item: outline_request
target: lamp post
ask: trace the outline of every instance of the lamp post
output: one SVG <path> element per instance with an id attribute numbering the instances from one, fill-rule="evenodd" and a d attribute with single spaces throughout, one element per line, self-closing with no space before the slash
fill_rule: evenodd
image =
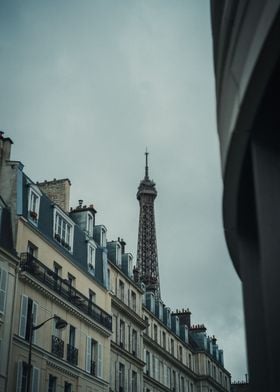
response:
<path id="1" fill-rule="evenodd" d="M 67 326 L 67 322 L 61 318 L 59 316 L 55 315 L 46 320 L 40 324 L 35 326 L 33 324 L 33 314 L 31 311 L 29 326 L 30 324 L 29 337 L 29 355 L 28 359 L 27 376 L 26 392 L 30 391 L 31 376 L 31 372 L 32 364 L 31 366 L 32 349 L 32 345 L 33 331 L 34 331 L 40 328 L 47 322 L 52 319 L 56 320 L 55 327 L 57 329 L 62 329 L 66 327 Z"/>

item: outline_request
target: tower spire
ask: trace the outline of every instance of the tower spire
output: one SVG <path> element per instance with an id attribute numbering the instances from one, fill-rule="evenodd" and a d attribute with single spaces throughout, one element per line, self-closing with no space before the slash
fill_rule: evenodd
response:
<path id="1" fill-rule="evenodd" d="M 145 154 L 146 158 L 145 175 L 138 188 L 137 197 L 140 206 L 138 235 L 137 258 L 137 269 L 140 281 L 144 283 L 147 291 L 154 293 L 156 298 L 160 299 L 160 288 L 156 237 L 154 209 L 154 201 L 157 196 L 157 192 L 153 181 L 149 179 L 148 166 L 148 151 L 146 150 Z"/>
<path id="2" fill-rule="evenodd" d="M 148 179 L 149 178 L 148 169 L 148 156 L 149 154 L 147 149 L 146 147 L 145 157 L 146 155 L 146 159 L 145 174 L 145 179 Z"/>

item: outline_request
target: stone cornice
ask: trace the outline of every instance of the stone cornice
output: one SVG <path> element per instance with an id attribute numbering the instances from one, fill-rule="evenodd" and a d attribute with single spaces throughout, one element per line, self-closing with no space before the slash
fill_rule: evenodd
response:
<path id="1" fill-rule="evenodd" d="M 144 320 L 132 309 L 121 301 L 116 295 L 112 294 L 111 296 L 112 300 L 112 306 L 114 306 L 120 311 L 124 312 L 129 318 L 131 320 L 134 322 L 143 330 L 146 328 L 146 324 Z"/>
<path id="2" fill-rule="evenodd" d="M 129 361 L 131 362 L 132 361 L 138 365 L 138 366 L 143 368 L 145 366 L 145 362 L 143 362 L 140 358 L 133 355 L 128 351 L 121 347 L 113 341 L 111 339 L 111 350 L 124 357 Z"/>
<path id="3" fill-rule="evenodd" d="M 159 388 L 160 391 L 166 391 L 170 392 L 171 388 L 168 387 L 156 380 L 152 377 L 148 375 L 144 372 L 143 375 L 144 380 L 147 382 L 147 381 L 152 384 L 156 387 Z"/>

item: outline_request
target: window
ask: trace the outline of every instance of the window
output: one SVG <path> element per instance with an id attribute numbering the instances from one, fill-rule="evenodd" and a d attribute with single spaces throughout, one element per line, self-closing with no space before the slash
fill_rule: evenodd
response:
<path id="1" fill-rule="evenodd" d="M 137 332 L 136 330 L 132 330 L 132 354 L 135 356 L 137 356 Z"/>
<path id="2" fill-rule="evenodd" d="M 185 382 L 184 377 L 181 376 L 181 384 L 180 388 L 181 392 L 185 392 Z"/>
<path id="3" fill-rule="evenodd" d="M 189 356 L 189 367 L 192 371 L 192 357 L 190 353 L 189 354 L 188 358 Z"/>
<path id="4" fill-rule="evenodd" d="M 39 213 L 40 201 L 41 193 L 38 187 L 37 187 L 30 185 L 29 189 L 28 202 L 28 220 L 37 226 L 39 217 Z"/>
<path id="5" fill-rule="evenodd" d="M 68 283 L 70 287 L 75 287 L 76 285 L 76 278 L 72 275 L 69 273 L 68 274 Z"/>
<path id="6" fill-rule="evenodd" d="M 146 351 L 146 356 L 145 360 L 146 364 L 146 374 L 149 375 L 150 375 L 150 365 L 151 367 L 150 358 L 150 352 L 148 351 Z"/>
<path id="7" fill-rule="evenodd" d="M 67 361 L 73 364 L 73 365 L 77 365 L 78 363 L 78 351 L 76 347 L 75 349 L 75 341 L 76 329 L 74 326 L 70 325 L 69 328 L 69 338 L 67 348 Z"/>
<path id="8" fill-rule="evenodd" d="M 93 217 L 91 213 L 88 213 L 87 216 L 87 229 L 86 229 L 89 236 L 90 237 L 94 236 L 93 235 Z"/>
<path id="9" fill-rule="evenodd" d="M 166 386 L 168 386 L 167 377 L 167 368 L 166 364 L 163 364 L 163 384 Z"/>
<path id="10" fill-rule="evenodd" d="M 149 336 L 149 319 L 146 315 L 144 318 L 146 325 L 145 333 L 146 332 Z"/>
<path id="11" fill-rule="evenodd" d="M 57 378 L 50 374 L 49 376 L 48 387 L 48 392 L 56 392 L 57 380 Z"/>
<path id="12" fill-rule="evenodd" d="M 119 294 L 120 298 L 124 303 L 124 284 L 120 279 L 119 281 Z"/>
<path id="13" fill-rule="evenodd" d="M 172 387 L 175 392 L 176 390 L 176 372 L 174 369 L 172 372 Z"/>
<path id="14" fill-rule="evenodd" d="M 159 371 L 160 373 L 160 367 L 159 358 L 154 355 L 153 358 L 153 376 L 158 382 L 160 378 L 160 376 Z"/>
<path id="15" fill-rule="evenodd" d="M 55 208 L 54 211 L 54 238 L 65 248 L 69 251 L 72 251 L 73 243 L 73 233 L 74 225 L 72 221 L 66 216 L 59 212 L 57 208 Z"/>
<path id="16" fill-rule="evenodd" d="M 134 371 L 132 371 L 132 392 L 137 392 L 137 373 Z"/>
<path id="17" fill-rule="evenodd" d="M 211 367 L 209 359 L 208 362 L 207 369 L 208 375 L 211 375 Z"/>
<path id="18" fill-rule="evenodd" d="M 0 269 L 0 314 L 2 314 L 5 312 L 6 296 L 7 291 L 8 275 L 7 271 L 1 268 Z"/>
<path id="19" fill-rule="evenodd" d="M 162 332 L 162 344 L 164 349 L 166 349 L 166 334 L 163 330 Z"/>
<path id="20" fill-rule="evenodd" d="M 35 325 L 37 324 L 38 304 L 30 298 L 24 295 L 22 295 L 21 300 L 20 318 L 19 327 L 19 336 L 28 341 L 29 341 L 30 337 L 30 330 L 32 323 L 32 318 L 33 320 L 33 324 Z M 33 344 L 36 340 L 36 331 L 33 331 Z"/>
<path id="21" fill-rule="evenodd" d="M 174 357 L 174 341 L 171 337 L 171 353 Z"/>
<path id="22" fill-rule="evenodd" d="M 58 277 L 61 277 L 62 275 L 62 268 L 59 264 L 54 261 L 53 266 L 53 270 L 55 274 L 53 277 L 54 279 L 54 288 L 57 289 L 59 288 L 59 285 L 61 282 Z"/>
<path id="23" fill-rule="evenodd" d="M 27 387 L 27 380 L 28 366 L 27 362 L 19 361 L 17 365 L 17 375 L 16 392 L 25 392 Z M 40 369 L 36 368 L 37 367 L 32 367 L 31 378 L 31 392 L 37 392 L 41 389 L 39 388 L 40 382 L 39 384 L 40 378 Z"/>
<path id="24" fill-rule="evenodd" d="M 53 266 L 53 270 L 57 276 L 58 275 L 60 278 L 62 275 L 62 268 L 58 263 L 54 261 Z"/>
<path id="25" fill-rule="evenodd" d="M 90 242 L 88 245 L 88 264 L 89 272 L 95 275 L 95 258 L 96 250 L 95 246 L 93 246 Z"/>
<path id="26" fill-rule="evenodd" d="M 136 311 L 136 294 L 135 292 L 131 290 L 131 305 L 133 310 Z"/>
<path id="27" fill-rule="evenodd" d="M 39 257 L 38 256 L 38 249 L 34 244 L 29 241 L 28 242 L 27 249 L 27 253 L 31 256 L 35 258 Z"/>
<path id="28" fill-rule="evenodd" d="M 216 368 L 213 364 L 213 374 L 212 375 L 215 380 L 216 378 Z"/>
<path id="29" fill-rule="evenodd" d="M 193 384 L 191 382 L 190 387 L 190 392 L 193 392 Z"/>
<path id="30" fill-rule="evenodd" d="M 96 293 L 89 289 L 89 299 L 90 303 L 96 303 Z"/>
<path id="31" fill-rule="evenodd" d="M 121 363 L 119 363 L 119 392 L 124 392 L 125 376 L 125 366 Z"/>
<path id="32" fill-rule="evenodd" d="M 124 348 L 125 340 L 125 324 L 123 320 L 120 320 L 120 346 Z"/>
<path id="33" fill-rule="evenodd" d="M 86 359 L 85 370 L 89 373 L 98 377 L 102 378 L 103 376 L 103 346 L 102 344 L 95 341 L 92 337 L 88 336 L 87 335 L 86 342 Z"/>
<path id="34" fill-rule="evenodd" d="M 65 381 L 64 386 L 64 392 L 72 392 L 72 384 L 67 382 L 68 381 Z"/>
<path id="35" fill-rule="evenodd" d="M 158 339 L 158 328 L 156 324 L 154 324 L 154 339 L 157 343 Z"/>
<path id="36" fill-rule="evenodd" d="M 182 363 L 183 359 L 183 355 L 182 346 L 179 346 L 179 359 Z"/>
<path id="37" fill-rule="evenodd" d="M 167 387 L 169 387 L 170 389 L 171 385 L 171 369 L 169 368 L 167 368 Z"/>

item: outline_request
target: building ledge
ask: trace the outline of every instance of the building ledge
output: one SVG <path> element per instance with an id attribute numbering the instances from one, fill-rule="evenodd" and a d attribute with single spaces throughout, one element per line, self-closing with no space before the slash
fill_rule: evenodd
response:
<path id="1" fill-rule="evenodd" d="M 139 357 L 135 356 L 131 353 L 123 348 L 119 345 L 113 341 L 111 339 L 111 348 L 116 352 L 127 358 L 130 362 L 132 361 L 138 365 L 138 366 L 143 368 L 145 366 L 145 362 L 142 361 Z"/>
<path id="2" fill-rule="evenodd" d="M 116 307 L 119 310 L 123 312 L 134 322 L 143 330 L 145 330 L 147 326 L 145 321 L 131 308 L 118 298 L 115 294 L 111 294 L 112 301 L 112 305 Z"/>

